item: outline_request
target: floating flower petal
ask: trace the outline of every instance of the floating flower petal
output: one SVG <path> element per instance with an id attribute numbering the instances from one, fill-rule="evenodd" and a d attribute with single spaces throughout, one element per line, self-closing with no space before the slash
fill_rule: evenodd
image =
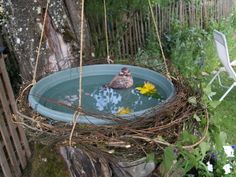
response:
<path id="1" fill-rule="evenodd" d="M 118 115 L 122 115 L 131 113 L 132 111 L 130 108 L 126 107 L 120 107 L 116 114 Z"/>
<path id="2" fill-rule="evenodd" d="M 144 83 L 143 87 L 136 87 L 137 91 L 138 89 L 140 93 L 144 95 L 148 95 L 156 93 L 157 91 L 154 84 L 153 84 L 149 82 L 144 82 Z"/>

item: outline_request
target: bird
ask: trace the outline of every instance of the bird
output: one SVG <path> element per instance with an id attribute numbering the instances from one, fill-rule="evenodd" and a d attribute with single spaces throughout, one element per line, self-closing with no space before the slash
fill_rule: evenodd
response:
<path id="1" fill-rule="evenodd" d="M 111 83 L 106 84 L 105 87 L 116 89 L 124 89 L 129 88 L 133 86 L 133 78 L 131 74 L 131 73 L 127 67 L 123 67 L 119 73 L 109 82 Z"/>

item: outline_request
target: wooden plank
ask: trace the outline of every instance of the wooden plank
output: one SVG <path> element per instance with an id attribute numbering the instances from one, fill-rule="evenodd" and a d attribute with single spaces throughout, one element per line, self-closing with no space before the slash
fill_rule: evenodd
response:
<path id="1" fill-rule="evenodd" d="M 179 3 L 180 5 L 180 1 L 177 1 L 176 4 L 176 9 L 175 7 L 176 12 L 176 16 L 178 20 L 180 17 L 180 12 L 179 14 L 180 9 L 179 5 L 180 7 Z"/>
<path id="2" fill-rule="evenodd" d="M 8 162 L 3 149 L 4 146 L 3 145 L 0 140 L 0 157 L 1 157 L 0 159 L 0 163 L 3 173 L 5 176 L 6 177 L 14 177 L 11 172 L 10 168 L 8 164 Z"/>
<path id="3" fill-rule="evenodd" d="M 182 0 L 178 1 L 180 2 L 179 7 L 179 18 L 181 23 L 183 23 L 183 13 L 182 15 L 183 11 L 183 1 Z"/>
<path id="4" fill-rule="evenodd" d="M 157 4 L 154 8 L 155 9 L 154 12 L 154 16 L 156 21 L 157 27 L 159 23 L 159 20 L 160 16 L 158 16 L 159 8 L 158 10 L 158 6 Z"/>
<path id="5" fill-rule="evenodd" d="M 229 9 L 230 5 L 229 7 L 230 1 L 226 1 L 226 12 L 228 15 L 230 11 L 229 10 Z"/>
<path id="6" fill-rule="evenodd" d="M 4 143 L 10 160 L 12 166 L 16 175 L 17 176 L 21 176 L 21 172 L 18 161 L 17 160 L 16 156 L 14 152 L 13 144 L 11 143 L 9 133 L 6 126 L 5 121 L 4 123 L 3 113 L 0 107 L 0 130 L 2 137 Z"/>
<path id="7" fill-rule="evenodd" d="M 144 17 L 143 23 L 144 21 L 143 25 L 144 29 L 144 34 L 143 32 L 144 38 L 145 41 L 148 33 L 147 30 L 148 29 L 147 25 L 148 27 L 147 22 L 148 22 L 147 18 L 149 18 L 149 14 L 148 17 L 146 14 Z"/>
<path id="8" fill-rule="evenodd" d="M 134 44 L 135 54 L 136 54 L 138 50 L 139 46 L 139 38 L 138 27 L 139 29 L 138 23 L 139 25 L 138 19 L 137 12 L 134 16 L 134 28 L 133 26 L 134 31 L 134 35 L 135 45 Z"/>
<path id="9" fill-rule="evenodd" d="M 173 21 L 175 17 L 175 10 L 174 12 L 175 8 L 175 3 L 172 3 L 171 8 L 171 19 L 170 24 L 172 24 Z M 170 26 L 170 31 L 171 29 L 171 25 Z"/>
<path id="10" fill-rule="evenodd" d="M 140 22 L 141 18 L 140 20 L 140 15 L 138 12 L 136 15 L 137 30 L 137 36 L 138 40 L 137 38 L 138 44 L 138 48 L 136 49 L 139 49 L 142 45 L 141 30 Z"/>
<path id="11" fill-rule="evenodd" d="M 140 34 L 138 30 L 139 30 L 139 23 L 137 13 L 136 13 L 134 17 L 134 31 L 135 45 L 135 55 L 138 51 L 138 49 L 140 45 L 139 37 L 139 33 Z"/>
<path id="12" fill-rule="evenodd" d="M 125 56 L 126 58 L 129 53 L 129 49 L 128 40 L 128 36 L 126 31 L 124 40 L 125 44 L 125 50 L 126 52 L 124 58 Z"/>
<path id="13" fill-rule="evenodd" d="M 136 24 L 135 13 L 132 18 L 132 26 L 131 31 L 132 35 L 133 49 L 134 54 L 133 55 L 137 52 L 136 51 L 137 47 L 136 48 L 137 42 L 137 38 L 135 30 L 136 30 L 135 27 L 136 29 Z"/>
<path id="14" fill-rule="evenodd" d="M 203 5 L 200 5 L 200 27 L 203 28 Z M 202 4 L 203 4 L 202 0 L 201 3 Z"/>
<path id="15" fill-rule="evenodd" d="M 118 46 L 114 44 L 117 42 L 116 41 L 116 32 L 117 34 L 116 29 L 116 24 L 114 19 L 111 19 L 112 30 L 111 31 L 111 38 L 110 40 L 112 44 L 113 45 Z"/>
<path id="16" fill-rule="evenodd" d="M 171 25 L 171 12 L 172 4 L 170 4 L 168 8 L 168 31 L 170 31 Z"/>
<path id="17" fill-rule="evenodd" d="M 16 130 L 16 126 L 11 122 L 10 118 L 12 117 L 11 112 L 9 108 L 9 105 L 6 104 L 7 100 L 6 96 L 3 92 L 3 84 L 1 79 L 0 81 L 0 99 L 2 103 L 3 110 L 5 114 L 7 117 L 7 122 L 11 135 L 13 139 L 14 144 L 17 152 L 18 157 L 21 163 L 22 168 L 25 168 L 26 166 L 26 155 L 25 157 L 26 152 L 23 151 L 22 146 L 20 141 Z"/>
<path id="18" fill-rule="evenodd" d="M 8 91 L 8 95 L 12 109 L 14 114 L 17 115 L 17 108 L 16 104 L 15 99 L 12 88 L 10 84 L 10 80 L 7 72 L 5 64 L 3 59 L 0 59 L 0 69 L 2 72 L 5 85 Z M 24 146 L 24 148 L 26 152 L 26 154 L 28 158 L 31 157 L 31 153 L 28 141 L 27 140 L 25 133 L 22 127 L 20 126 L 18 126 L 18 128 L 20 135 L 21 140 Z"/>
<path id="19" fill-rule="evenodd" d="M 124 35 L 122 35 L 121 42 L 122 56 L 123 59 L 125 55 L 125 41 L 124 43 L 125 39 L 124 41 Z"/>
<path id="20" fill-rule="evenodd" d="M 223 14 L 225 18 L 228 14 L 227 11 L 227 7 L 228 1 L 224 2 L 226 3 L 222 2 L 223 4 Z"/>
<path id="21" fill-rule="evenodd" d="M 130 49 L 130 53 L 132 57 L 134 53 L 133 41 L 133 37 L 132 33 L 133 35 L 132 31 L 133 32 L 132 28 L 132 24 L 130 22 L 129 29 L 129 42 L 130 46 L 129 44 Z"/>
<path id="22" fill-rule="evenodd" d="M 159 19 L 160 17 L 159 23 L 157 24 L 159 27 L 159 34 L 161 37 L 162 30 L 163 32 L 164 25 L 165 21 L 164 23 L 164 17 L 163 19 L 164 15 L 164 8 L 161 8 L 158 4 L 158 8 L 160 12 Z"/>
<path id="23" fill-rule="evenodd" d="M 203 0 L 203 14 L 204 12 L 203 19 L 204 26 L 205 28 L 208 22 L 208 18 L 207 20 L 208 16 L 207 11 L 206 0 Z"/>
<path id="24" fill-rule="evenodd" d="M 144 19 L 144 14 L 142 14 L 140 15 L 141 19 L 141 23 L 140 21 L 141 27 L 141 37 L 142 45 L 143 47 L 145 43 L 145 39 L 144 28 L 144 24 L 143 17 Z"/>
<path id="25" fill-rule="evenodd" d="M 189 15 L 189 25 L 192 26 L 193 22 L 193 17 L 192 8 L 192 4 L 189 3 L 188 7 Z"/>
<path id="26" fill-rule="evenodd" d="M 162 32 L 161 35 L 161 37 L 168 28 L 169 15 L 168 8 L 169 7 L 165 7 L 164 10 L 164 16 L 163 16 L 165 20 L 164 21 L 164 27 Z"/>
<path id="27" fill-rule="evenodd" d="M 146 34 L 150 34 L 149 33 L 151 30 L 151 16 L 149 12 L 147 22 Z"/>
<path id="28" fill-rule="evenodd" d="M 14 111 L 16 110 L 16 106 L 15 99 L 14 97 L 12 88 L 10 82 L 6 68 L 4 61 L 4 60 L 2 57 L 0 60 L 0 71 L 2 72 L 3 80 L 5 81 L 3 81 L 5 84 L 7 93 L 10 100 L 11 105 Z"/>

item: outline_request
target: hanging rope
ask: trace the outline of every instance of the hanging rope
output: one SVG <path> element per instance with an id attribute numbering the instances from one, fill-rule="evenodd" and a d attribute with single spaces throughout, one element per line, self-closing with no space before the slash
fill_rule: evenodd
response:
<path id="1" fill-rule="evenodd" d="M 160 37 L 158 30 L 157 23 L 155 19 L 155 18 L 152 7 L 151 2 L 152 1 L 148 0 L 150 10 L 153 22 L 155 28 L 156 34 L 160 48 L 164 63 L 165 67 L 166 73 L 167 78 L 171 79 L 171 78 L 168 68 L 165 55 L 163 49 Z"/>
<path id="2" fill-rule="evenodd" d="M 39 59 L 41 49 L 43 37 L 45 28 L 46 20 L 48 12 L 48 8 L 49 6 L 50 0 L 48 0 L 47 3 L 44 16 L 42 29 L 40 39 L 38 48 L 37 53 L 36 62 L 34 70 L 33 78 L 32 83 L 35 84 L 36 82 L 36 76 L 37 70 Z"/>
<path id="3" fill-rule="evenodd" d="M 81 108 L 82 102 L 82 83 L 83 67 L 82 69 L 83 63 L 83 39 L 84 23 L 84 0 L 82 0 L 81 3 L 81 22 L 80 39 L 80 70 L 79 87 L 79 101 L 78 110 Z M 74 131 L 76 126 L 77 120 L 79 117 L 81 113 L 78 111 L 76 110 L 73 116 L 73 126 L 70 134 L 69 141 L 69 145 L 72 146 L 72 139 Z"/>
<path id="4" fill-rule="evenodd" d="M 108 64 L 114 63 L 115 62 L 111 59 L 110 58 L 109 44 L 108 33 L 107 28 L 108 30 L 107 23 L 107 13 L 106 6 L 106 2 L 107 1 L 103 0 L 104 4 L 104 20 L 105 34 L 106 45 L 107 59 Z"/>

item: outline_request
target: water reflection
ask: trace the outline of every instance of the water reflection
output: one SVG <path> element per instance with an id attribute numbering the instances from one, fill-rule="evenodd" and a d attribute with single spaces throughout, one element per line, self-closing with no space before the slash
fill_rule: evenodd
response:
<path id="1" fill-rule="evenodd" d="M 139 92 L 134 88 L 127 89 L 123 89 L 119 90 L 120 89 L 104 88 L 99 88 L 95 90 L 89 95 L 93 98 L 95 108 L 93 109 L 100 111 L 108 112 L 109 113 L 116 114 L 120 107 L 127 107 L 135 111 L 138 111 L 147 108 L 151 106 L 155 106 L 159 100 L 156 99 L 151 97 L 147 97 L 139 94 Z"/>
<path id="2" fill-rule="evenodd" d="M 117 92 L 113 89 L 109 88 L 102 88 L 98 89 L 93 92 L 92 92 L 90 96 L 95 100 L 96 109 L 100 111 L 105 111 L 109 110 L 110 113 L 115 114 L 118 110 L 120 103 L 121 105 L 122 98 L 121 94 Z"/>

